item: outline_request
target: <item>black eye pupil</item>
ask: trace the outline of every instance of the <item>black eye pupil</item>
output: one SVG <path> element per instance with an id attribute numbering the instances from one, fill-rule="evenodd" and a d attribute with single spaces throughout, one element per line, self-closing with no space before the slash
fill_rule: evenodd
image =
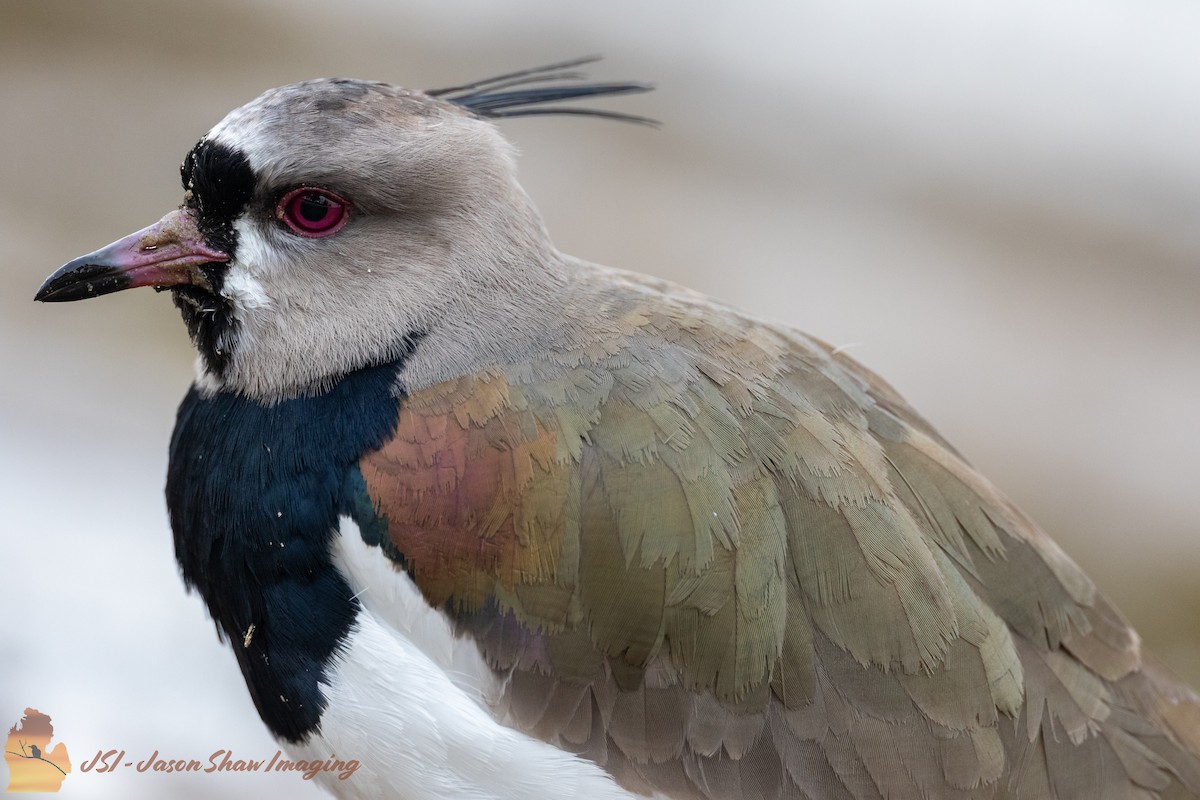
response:
<path id="1" fill-rule="evenodd" d="M 298 211 L 301 217 L 310 222 L 318 222 L 324 219 L 329 212 L 329 202 L 327 198 L 322 195 L 314 194 L 304 195 L 299 204 Z"/>

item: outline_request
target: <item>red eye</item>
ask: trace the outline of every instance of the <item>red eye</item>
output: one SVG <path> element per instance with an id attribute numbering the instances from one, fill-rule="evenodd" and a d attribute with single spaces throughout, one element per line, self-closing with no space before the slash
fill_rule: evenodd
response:
<path id="1" fill-rule="evenodd" d="M 333 234 L 343 226 L 347 218 L 348 203 L 339 196 L 327 190 L 308 187 L 301 187 L 292 190 L 283 196 L 277 205 L 276 216 L 280 219 L 295 233 L 305 237 L 318 238 Z"/>

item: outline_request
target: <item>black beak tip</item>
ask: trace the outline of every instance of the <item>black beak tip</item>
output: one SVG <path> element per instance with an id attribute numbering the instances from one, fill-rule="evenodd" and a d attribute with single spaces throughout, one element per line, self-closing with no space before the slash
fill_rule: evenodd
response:
<path id="1" fill-rule="evenodd" d="M 33 299 L 38 302 L 59 302 L 62 298 L 56 296 L 56 288 L 53 281 L 47 279 L 38 290 Z"/>
<path id="2" fill-rule="evenodd" d="M 118 269 L 108 265 L 71 262 L 62 267 L 47 279 L 35 294 L 34 300 L 40 302 L 68 302 L 86 299 L 119 291 L 130 286 L 130 279 Z"/>

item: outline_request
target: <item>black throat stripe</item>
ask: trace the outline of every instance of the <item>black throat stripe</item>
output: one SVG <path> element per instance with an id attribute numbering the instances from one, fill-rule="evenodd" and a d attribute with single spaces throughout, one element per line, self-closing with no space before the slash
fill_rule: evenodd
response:
<path id="1" fill-rule="evenodd" d="M 227 254 L 232 262 L 236 258 L 238 242 L 234 221 L 245 212 L 255 194 L 256 178 L 245 153 L 209 139 L 202 139 L 186 156 L 181 166 L 181 177 L 185 192 L 185 206 L 193 213 L 198 227 L 208 245 Z M 180 286 L 172 290 L 175 305 L 179 308 L 189 334 L 202 357 L 208 370 L 220 379 L 228 371 L 230 354 L 238 323 L 233 307 L 220 293 L 226 272 L 226 265 L 214 263 L 201 268 L 211 289 L 194 286 Z"/>

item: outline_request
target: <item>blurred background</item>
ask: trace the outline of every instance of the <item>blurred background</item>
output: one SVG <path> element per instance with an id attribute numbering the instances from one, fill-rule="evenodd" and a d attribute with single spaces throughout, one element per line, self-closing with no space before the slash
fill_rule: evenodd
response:
<path id="1" fill-rule="evenodd" d="M 659 118 L 662 130 L 569 118 L 512 120 L 501 126 L 521 151 L 520 173 L 561 249 L 587 259 L 670 278 L 844 346 L 887 379 L 1078 560 L 1174 670 L 1200 685 L 1200 412 L 1200 7 L 1182 0 L 1011 0 L 966 4 L 948 0 L 828 2 L 551 2 L 287 2 L 267 0 L 92 2 L 6 0 L 0 7 L 0 503 L 6 514 L 0 541 L 0 726 L 7 728 L 31 705 L 50 715 L 75 767 L 62 797 L 307 797 L 318 793 L 295 775 L 100 775 L 77 770 L 100 749 L 203 760 L 221 747 L 245 758 L 269 758 L 276 748 L 254 713 L 233 657 L 219 643 L 197 597 L 184 594 L 174 561 L 162 494 L 169 430 L 192 373 L 193 352 L 169 299 L 144 290 L 73 305 L 35 305 L 30 299 L 42 279 L 64 262 L 154 221 L 181 201 L 177 165 L 196 139 L 230 110 L 271 86 L 328 74 L 434 88 L 588 53 L 606 54 L 594 78 L 653 80 L 656 93 L 610 102 L 616 108 Z"/>

